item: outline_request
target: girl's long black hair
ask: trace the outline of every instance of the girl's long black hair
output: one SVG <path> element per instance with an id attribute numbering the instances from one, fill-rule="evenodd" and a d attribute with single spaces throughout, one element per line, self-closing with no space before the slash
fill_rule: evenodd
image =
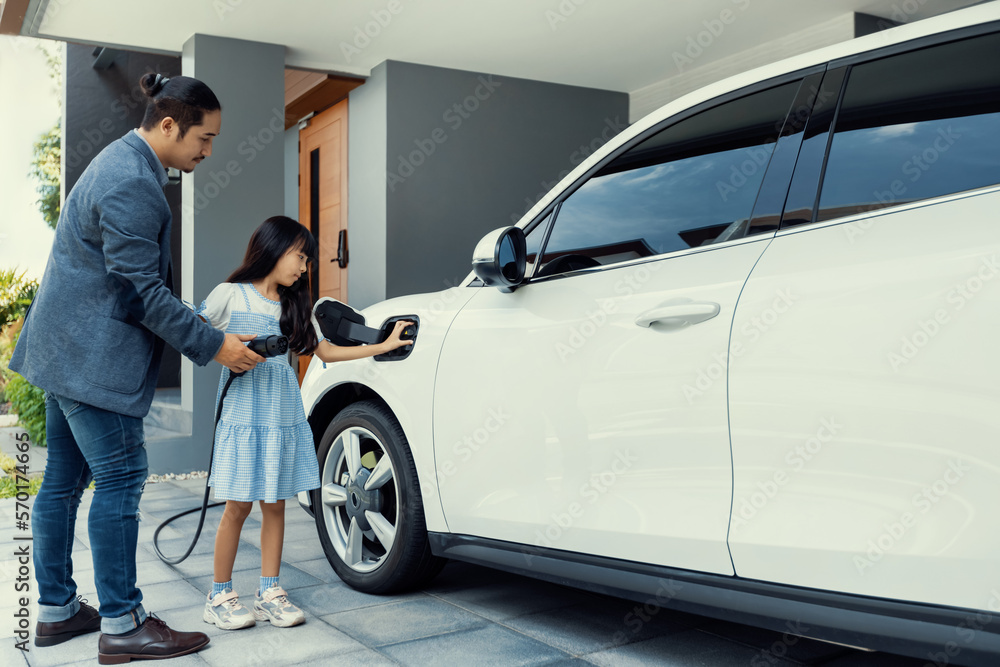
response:
<path id="1" fill-rule="evenodd" d="M 227 283 L 249 283 L 266 278 L 289 249 L 301 247 L 302 251 L 314 265 L 318 252 L 317 241 L 308 229 L 293 219 L 283 216 L 274 216 L 264 221 L 252 234 L 242 265 L 229 276 Z M 280 329 L 288 339 L 290 349 L 301 355 L 311 354 L 319 342 L 311 321 L 311 293 L 309 280 L 310 272 L 306 271 L 291 287 L 278 286 L 281 306 Z"/>

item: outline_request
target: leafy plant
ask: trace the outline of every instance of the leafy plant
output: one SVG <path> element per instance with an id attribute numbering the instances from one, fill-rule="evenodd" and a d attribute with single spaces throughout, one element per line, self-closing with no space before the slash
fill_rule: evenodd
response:
<path id="1" fill-rule="evenodd" d="M 37 190 L 41 196 L 37 202 L 44 220 L 53 229 L 57 227 L 61 204 L 61 119 L 33 145 L 33 157 L 29 174 L 39 182 Z M 56 90 L 62 92 L 62 46 L 43 43 L 36 45 L 45 56 L 49 75 Z M 61 94 L 59 98 L 61 107 Z"/>
<path id="2" fill-rule="evenodd" d="M 17 320 L 25 314 L 38 289 L 38 283 L 35 279 L 25 280 L 25 272 L 17 273 L 17 268 L 12 269 L 0 269 L 0 331 L 8 325 Z"/>
<path id="3" fill-rule="evenodd" d="M 61 123 L 57 122 L 53 128 L 42 135 L 38 141 L 33 144 L 33 157 L 29 174 L 39 182 L 37 190 L 41 196 L 37 202 L 44 220 L 53 230 L 57 226 L 61 203 L 60 183 L 61 175 Z"/>
<path id="4" fill-rule="evenodd" d="M 11 403 L 13 410 L 18 416 L 20 424 L 26 429 L 33 444 L 40 446 L 46 446 L 46 424 L 44 391 L 32 385 L 20 375 L 8 371 L 9 378 L 5 388 L 6 399 Z"/>
<path id="5" fill-rule="evenodd" d="M 29 478 L 28 482 L 27 489 L 22 488 L 18 489 L 16 484 L 18 480 L 14 477 L 3 476 L 0 480 L 0 499 L 5 498 L 13 498 L 17 496 L 18 491 L 27 491 L 28 495 L 37 495 L 42 482 L 42 477 L 35 477 Z"/>

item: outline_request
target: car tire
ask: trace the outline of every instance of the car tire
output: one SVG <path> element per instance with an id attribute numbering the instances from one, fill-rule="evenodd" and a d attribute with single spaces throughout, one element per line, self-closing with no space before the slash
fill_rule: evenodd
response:
<path id="1" fill-rule="evenodd" d="M 366 401 L 350 405 L 337 414 L 324 433 L 317 453 L 322 486 L 312 492 L 318 535 L 327 558 L 343 582 L 360 591 L 373 594 L 388 594 L 419 587 L 435 576 L 446 561 L 434 556 L 430 550 L 416 468 L 404 433 L 391 411 L 379 403 Z"/>

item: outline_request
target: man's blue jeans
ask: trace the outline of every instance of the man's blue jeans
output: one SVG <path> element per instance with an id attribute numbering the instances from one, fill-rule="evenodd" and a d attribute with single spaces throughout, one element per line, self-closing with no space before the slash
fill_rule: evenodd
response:
<path id="1" fill-rule="evenodd" d="M 72 617 L 80 609 L 73 574 L 72 554 L 77 510 L 84 489 L 95 479 L 95 489 L 88 522 L 88 529 L 103 633 L 121 634 L 143 624 L 146 614 L 141 604 L 142 596 L 136 585 L 136 552 L 138 532 L 138 506 L 147 473 L 147 460 L 142 419 L 123 415 L 51 394 L 46 394 L 47 461 L 43 483 L 33 505 L 32 520 L 35 572 L 39 590 L 39 622 L 58 622 Z"/>

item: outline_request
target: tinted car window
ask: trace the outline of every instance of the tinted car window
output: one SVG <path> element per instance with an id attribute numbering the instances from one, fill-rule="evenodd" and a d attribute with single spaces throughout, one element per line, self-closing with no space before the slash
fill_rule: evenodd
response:
<path id="1" fill-rule="evenodd" d="M 543 238 L 548 226 L 551 213 L 535 224 L 531 225 L 526 234 L 526 267 L 525 276 L 531 276 Z"/>
<path id="2" fill-rule="evenodd" d="M 1000 34 L 993 34 L 931 47 L 854 66 L 849 73 L 844 96 L 836 121 L 822 186 L 817 221 L 1000 183 Z"/>
<path id="3" fill-rule="evenodd" d="M 799 83 L 795 82 L 756 93 L 710 109 L 676 123 L 625 152 L 605 167 L 562 203 L 543 253 L 540 276 L 685 249 L 744 235 L 763 176 Z"/>

